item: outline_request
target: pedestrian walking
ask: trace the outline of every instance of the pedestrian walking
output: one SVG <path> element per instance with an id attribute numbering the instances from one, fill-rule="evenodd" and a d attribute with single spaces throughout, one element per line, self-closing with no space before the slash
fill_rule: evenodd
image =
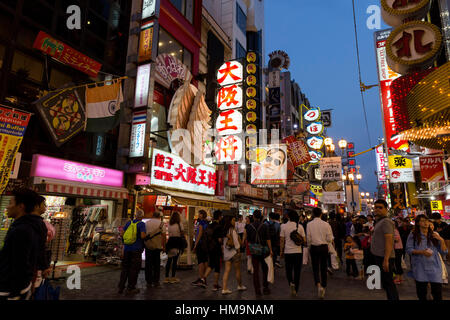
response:
<path id="1" fill-rule="evenodd" d="M 402 276 L 404 272 L 402 267 L 403 253 L 403 246 L 402 242 L 398 228 L 398 222 L 396 221 L 395 220 L 394 239 L 395 262 L 395 272 L 394 270 L 395 276 L 394 283 L 399 285 L 403 281 Z"/>
<path id="2" fill-rule="evenodd" d="M 356 263 L 355 257 L 353 252 L 352 249 L 354 247 L 354 243 L 353 239 L 350 235 L 346 237 L 346 241 L 344 245 L 344 250 L 346 254 L 346 272 L 348 277 L 353 276 L 355 279 L 358 275 L 358 269 Z"/>
<path id="3" fill-rule="evenodd" d="M 253 274 L 253 267 L 252 260 L 249 248 L 248 239 L 248 237 L 245 237 L 244 240 L 245 249 L 247 260 L 247 271 L 249 274 Z M 247 216 L 245 220 L 245 226 L 246 226 L 254 222 L 253 216 Z M 246 234 L 246 229 L 244 230 Z"/>
<path id="4" fill-rule="evenodd" d="M 355 235 L 352 239 L 352 243 L 351 252 L 353 255 L 354 259 L 356 263 L 356 270 L 360 280 L 364 280 L 364 268 L 363 266 L 364 252 L 362 249 L 361 240 L 360 242 L 360 237 L 356 236 Z"/>
<path id="5" fill-rule="evenodd" d="M 318 289 L 318 296 L 322 299 L 324 298 L 327 285 L 328 246 L 333 242 L 333 236 L 331 226 L 326 222 L 321 219 L 322 211 L 320 208 L 314 208 L 313 211 L 314 220 L 308 223 L 306 232 L 307 236 L 307 242 L 311 256 L 311 258 L 315 284 Z"/>
<path id="6" fill-rule="evenodd" d="M 181 220 L 180 215 L 177 211 L 173 211 L 167 228 L 167 232 L 169 237 L 166 246 L 166 252 L 168 256 L 167 263 L 165 269 L 165 278 L 164 283 L 169 283 L 171 284 L 180 282 L 180 279 L 176 277 L 177 266 L 179 257 L 185 248 L 186 242 L 183 226 L 181 224 Z M 171 271 L 171 278 L 169 276 Z"/>
<path id="7" fill-rule="evenodd" d="M 430 227 L 428 218 L 424 215 L 418 215 L 415 220 L 415 225 L 413 230 L 408 237 L 406 248 L 406 253 L 411 256 L 411 271 L 409 274 L 416 280 L 416 291 L 419 300 L 427 300 L 427 287 L 430 283 L 432 297 L 434 301 L 442 301 L 443 266 L 439 254 L 445 255 L 448 251 L 444 240 L 438 233 L 433 231 Z"/>
<path id="8" fill-rule="evenodd" d="M 288 209 L 288 213 L 289 221 L 286 223 L 281 225 L 280 238 L 280 258 L 285 260 L 286 275 L 290 288 L 292 296 L 296 296 L 299 290 L 301 271 L 303 259 L 302 243 L 295 243 L 292 238 L 297 235 L 292 235 L 296 233 L 300 236 L 300 240 L 305 246 L 306 242 L 306 236 L 303 227 L 299 222 L 299 217 L 296 211 Z"/>
<path id="9" fill-rule="evenodd" d="M 223 278 L 223 286 L 222 293 L 223 295 L 232 293 L 232 291 L 228 289 L 228 281 L 229 275 L 231 271 L 232 266 L 234 266 L 236 278 L 238 284 L 237 291 L 244 291 L 247 289 L 242 283 L 241 270 L 240 266 L 241 262 L 241 252 L 240 254 L 241 241 L 235 229 L 236 221 L 235 217 L 227 216 L 223 218 L 224 222 L 224 229 L 223 248 L 225 267 Z"/>
<path id="10" fill-rule="evenodd" d="M 199 278 L 192 283 L 192 285 L 201 287 L 206 288 L 206 280 L 205 273 L 207 269 L 208 265 L 208 245 L 206 231 L 209 223 L 206 219 L 207 215 L 206 211 L 200 210 L 199 212 L 196 230 L 195 244 L 193 250 L 196 254 L 197 258 Z"/>
<path id="11" fill-rule="evenodd" d="M 253 212 L 254 222 L 246 226 L 247 237 L 249 244 L 249 249 L 251 254 L 253 269 L 253 282 L 256 295 L 261 295 L 260 266 L 262 270 L 263 284 L 263 294 L 267 295 L 270 294 L 268 279 L 268 266 L 265 261 L 265 258 L 269 255 L 273 257 L 273 253 L 269 233 L 268 226 L 261 221 L 262 217 L 262 214 L 260 210 L 256 210 Z"/>
<path id="12" fill-rule="evenodd" d="M 166 234 L 164 230 L 164 224 L 161 218 L 161 212 L 157 209 L 153 214 L 152 218 L 145 222 L 146 229 L 145 248 L 145 278 L 148 286 L 158 287 L 160 285 L 161 251 L 164 250 L 165 252 L 165 246 Z"/>
<path id="13" fill-rule="evenodd" d="M 374 202 L 376 221 L 371 241 L 371 252 L 373 256 L 374 263 L 381 269 L 381 283 L 386 293 L 388 300 L 399 300 L 399 298 L 396 286 L 393 280 L 393 273 L 395 261 L 394 240 L 394 224 L 392 220 L 387 217 L 388 211 L 388 206 L 385 200 L 380 199 Z"/>
<path id="14" fill-rule="evenodd" d="M 35 192 L 29 189 L 17 189 L 12 192 L 13 195 L 7 208 L 7 216 L 14 219 L 6 235 L 3 248 L 0 252 L 0 300 L 27 300 L 31 297 L 32 289 L 32 282 L 39 266 L 42 252 L 42 221 L 39 216 L 31 214 L 35 208 L 37 196 Z"/>
<path id="15" fill-rule="evenodd" d="M 144 249 L 144 245 L 143 241 L 146 236 L 146 228 L 145 224 L 142 220 L 144 216 L 144 211 L 141 209 L 137 209 L 135 215 L 135 219 L 128 221 L 124 227 L 122 236 L 124 243 L 124 250 L 122 264 L 122 269 L 119 284 L 119 294 L 123 293 L 128 280 L 127 291 L 130 294 L 139 293 L 140 290 L 136 288 L 137 281 L 142 263 L 142 253 Z"/>
<path id="16" fill-rule="evenodd" d="M 269 231 L 269 236 L 271 241 L 273 253 L 273 259 L 274 265 L 280 268 L 282 267 L 278 260 L 278 258 L 280 254 L 280 224 L 277 220 L 277 215 L 274 211 L 269 214 L 269 220 L 264 222 L 267 224 Z"/>
<path id="17" fill-rule="evenodd" d="M 219 284 L 219 280 L 221 265 L 221 261 L 223 254 L 222 249 L 222 245 L 224 234 L 222 222 L 222 213 L 219 209 L 213 212 L 213 219 L 212 223 L 208 225 L 206 231 L 208 247 L 208 265 L 207 269 L 205 273 L 205 286 L 206 284 L 206 280 L 211 272 L 214 270 L 214 282 L 212 290 L 217 291 L 221 288 Z"/>

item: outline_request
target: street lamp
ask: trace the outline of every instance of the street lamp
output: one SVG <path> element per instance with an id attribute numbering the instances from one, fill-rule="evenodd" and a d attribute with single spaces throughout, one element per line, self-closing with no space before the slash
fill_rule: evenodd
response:
<path id="1" fill-rule="evenodd" d="M 335 150 L 335 145 L 333 144 L 332 143 L 329 147 L 331 152 L 334 152 Z"/>
<path id="2" fill-rule="evenodd" d="M 370 193 L 366 192 L 366 197 L 369 197 L 370 195 Z"/>
<path id="3" fill-rule="evenodd" d="M 324 140 L 324 144 L 327 146 L 331 146 L 333 143 L 333 142 L 332 138 L 329 137 Z"/>
<path id="4" fill-rule="evenodd" d="M 346 184 L 351 186 L 352 200 L 352 204 L 351 202 L 352 208 L 352 214 L 356 213 L 355 212 L 355 209 L 356 203 L 355 203 L 353 187 L 355 180 L 356 177 L 356 179 L 358 182 L 362 179 L 362 175 L 358 171 L 355 178 L 355 175 L 346 165 L 344 168 L 343 180 L 347 182 L 348 183 Z M 364 197 L 365 193 L 361 192 L 361 196 Z"/>
<path id="5" fill-rule="evenodd" d="M 339 147 L 343 150 L 347 147 L 347 141 L 343 139 L 341 139 L 338 143 Z"/>

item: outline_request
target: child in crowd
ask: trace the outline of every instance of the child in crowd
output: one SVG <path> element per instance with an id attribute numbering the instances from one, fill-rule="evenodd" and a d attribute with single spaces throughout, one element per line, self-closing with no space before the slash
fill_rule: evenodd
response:
<path id="1" fill-rule="evenodd" d="M 352 251 L 353 244 L 353 240 L 352 236 L 348 235 L 346 238 L 346 241 L 344 245 L 344 249 L 346 256 L 346 271 L 348 276 L 354 275 L 355 279 L 358 275 L 358 270 L 356 264 L 355 257 Z"/>
<path id="2" fill-rule="evenodd" d="M 363 266 L 364 252 L 362 249 L 360 238 L 358 236 L 354 236 L 352 240 L 352 246 L 350 250 L 353 255 L 356 262 L 356 267 L 358 271 L 359 269 L 359 278 L 360 280 L 364 280 L 364 270 Z"/>

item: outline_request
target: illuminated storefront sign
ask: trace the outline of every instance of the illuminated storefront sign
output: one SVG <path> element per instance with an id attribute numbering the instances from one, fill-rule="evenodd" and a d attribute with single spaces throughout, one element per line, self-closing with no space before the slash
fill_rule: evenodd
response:
<path id="1" fill-rule="evenodd" d="M 71 181 L 117 187 L 123 187 L 123 172 L 118 170 L 109 169 L 82 163 L 35 154 L 32 161 L 31 176 L 34 177 L 50 178 Z"/>
<path id="2" fill-rule="evenodd" d="M 145 19 L 154 16 L 156 13 L 156 1 L 158 0 L 143 0 L 142 9 L 142 19 Z"/>
<path id="3" fill-rule="evenodd" d="M 226 135 L 237 134 L 242 132 L 242 116 L 241 112 L 233 109 L 231 110 L 224 111 L 220 113 L 216 121 L 216 128 L 219 135 Z"/>
<path id="4" fill-rule="evenodd" d="M 147 111 L 143 110 L 145 111 L 135 112 L 133 115 L 131 134 L 130 141 L 130 150 L 129 157 L 142 157 L 144 154 L 145 135 L 146 121 L 146 117 Z"/>
<path id="5" fill-rule="evenodd" d="M 219 163 L 227 162 L 240 161 L 242 157 L 243 150 L 242 149 L 242 139 L 238 136 L 232 135 L 228 135 L 230 136 L 221 137 L 215 145 L 215 151 L 216 161 Z"/>
<path id="6" fill-rule="evenodd" d="M 135 100 L 134 107 L 138 107 L 147 106 L 148 102 L 149 85 L 150 77 L 150 64 L 146 64 L 138 67 L 137 72 L 136 85 L 135 96 Z"/>
<path id="7" fill-rule="evenodd" d="M 237 85 L 229 85 L 231 86 L 222 87 L 219 91 L 217 97 L 217 104 L 219 109 L 222 110 L 237 108 L 241 108 L 243 103 L 243 95 L 242 88 Z"/>
<path id="8" fill-rule="evenodd" d="M 395 27 L 400 25 L 406 20 L 422 20 L 426 15 L 430 8 L 431 4 L 431 0 L 381 0 L 381 11 L 383 20 L 389 25 Z"/>
<path id="9" fill-rule="evenodd" d="M 390 179 L 390 183 L 409 182 L 414 182 L 414 173 L 413 169 L 412 160 L 406 158 L 401 156 L 389 156 L 388 159 L 389 159 Z"/>
<path id="10" fill-rule="evenodd" d="M 313 135 L 317 135 L 322 133 L 324 128 L 323 124 L 320 122 L 314 122 L 310 124 L 306 127 L 306 131 L 310 134 Z"/>
<path id="11" fill-rule="evenodd" d="M 243 67 L 241 63 L 237 61 L 228 61 L 230 62 L 225 62 L 219 69 L 217 73 L 217 80 L 220 86 L 225 86 L 233 84 L 242 82 L 243 80 Z"/>
<path id="12" fill-rule="evenodd" d="M 311 137 L 306 140 L 307 145 L 312 149 L 319 150 L 323 147 L 324 143 L 324 138 L 320 136 L 316 137 Z"/>
<path id="13" fill-rule="evenodd" d="M 386 181 L 386 166 L 385 155 L 383 146 L 380 146 L 376 148 L 376 158 L 377 164 L 378 180 L 379 182 L 383 182 Z"/>
<path id="14" fill-rule="evenodd" d="M 154 23 L 155 22 L 151 21 L 142 25 L 141 30 L 139 44 L 139 51 L 138 62 L 141 62 L 149 60 L 152 58 L 153 36 L 154 36 Z"/>
<path id="15" fill-rule="evenodd" d="M 195 167 L 189 165 L 180 157 L 176 155 L 156 149 L 153 149 L 151 176 L 151 185 L 165 187 L 180 190 L 200 193 L 214 195 L 216 188 L 216 173 L 214 168 L 208 166 L 202 165 Z"/>
<path id="16" fill-rule="evenodd" d="M 309 122 L 311 122 L 315 121 L 319 119 L 321 114 L 319 109 L 309 109 L 304 115 L 304 119 Z"/>

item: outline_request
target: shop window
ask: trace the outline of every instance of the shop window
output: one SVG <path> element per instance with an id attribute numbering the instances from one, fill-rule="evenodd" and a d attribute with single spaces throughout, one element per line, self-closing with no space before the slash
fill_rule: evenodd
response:
<path id="1" fill-rule="evenodd" d="M 0 69 L 2 68 L 3 64 L 3 62 L 5 54 L 6 49 L 5 46 L 1 45 L 0 46 Z"/>
<path id="2" fill-rule="evenodd" d="M 166 31 L 162 28 L 160 28 L 159 36 L 158 51 L 158 55 L 164 53 L 170 54 L 179 60 L 191 70 L 192 62 L 192 53 L 185 48 L 177 41 Z"/>
<path id="3" fill-rule="evenodd" d="M 152 138 L 156 139 L 156 148 L 169 152 L 169 147 L 167 137 L 167 131 L 167 111 L 166 107 L 156 102 L 153 102 L 152 114 L 151 123 L 151 131 L 156 133 L 151 135 L 151 139 Z"/>
<path id="4" fill-rule="evenodd" d="M 54 11 L 46 5 L 44 5 L 38 1 L 34 0 L 24 0 L 23 11 L 23 15 L 27 17 L 37 24 L 41 25 L 48 29 L 51 29 L 53 19 Z"/>
<path id="5" fill-rule="evenodd" d="M 170 0 L 170 1 L 187 19 L 190 23 L 193 23 L 194 2 L 194 1 L 195 0 Z"/>
<path id="6" fill-rule="evenodd" d="M 18 73 L 26 73 L 27 77 L 31 79 L 36 81 L 41 82 L 44 68 L 43 63 L 37 59 L 34 58 L 19 51 L 15 51 L 14 54 L 12 66 L 12 71 Z"/>
<path id="7" fill-rule="evenodd" d="M 55 88 L 59 88 L 68 83 L 72 82 L 72 78 L 67 74 L 60 71 L 54 68 L 52 68 L 50 75 L 50 87 Z"/>
<path id="8" fill-rule="evenodd" d="M 246 50 L 244 48 L 237 39 L 236 41 L 236 59 L 244 58 L 246 54 Z"/>
<path id="9" fill-rule="evenodd" d="M 192 70 L 192 54 L 186 49 L 184 49 L 183 54 L 183 64 L 187 66 L 189 70 Z"/>
<path id="10" fill-rule="evenodd" d="M 245 36 L 246 33 L 246 30 L 247 18 L 244 12 L 238 3 L 236 1 L 236 22 L 239 28 Z"/>

